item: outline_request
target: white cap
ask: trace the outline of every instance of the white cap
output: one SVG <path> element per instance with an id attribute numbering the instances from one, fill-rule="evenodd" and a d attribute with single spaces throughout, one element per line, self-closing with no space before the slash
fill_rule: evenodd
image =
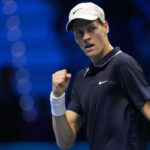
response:
<path id="1" fill-rule="evenodd" d="M 69 20 L 66 26 L 66 30 L 68 31 L 71 30 L 71 24 L 73 20 L 78 19 L 82 19 L 92 21 L 97 19 L 99 18 L 103 23 L 105 20 L 105 15 L 103 9 L 97 5 L 91 2 L 86 2 L 84 3 L 80 3 L 76 5 L 76 6 L 72 8 L 69 14 Z"/>

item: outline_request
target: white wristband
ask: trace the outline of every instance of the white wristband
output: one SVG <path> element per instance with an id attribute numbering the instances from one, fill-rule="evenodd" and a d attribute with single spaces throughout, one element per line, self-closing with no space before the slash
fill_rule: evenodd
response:
<path id="1" fill-rule="evenodd" d="M 52 115 L 56 116 L 60 116 L 64 115 L 66 111 L 65 102 L 65 93 L 64 93 L 59 97 L 57 97 L 53 96 L 52 92 L 51 91 L 50 97 L 51 109 Z"/>

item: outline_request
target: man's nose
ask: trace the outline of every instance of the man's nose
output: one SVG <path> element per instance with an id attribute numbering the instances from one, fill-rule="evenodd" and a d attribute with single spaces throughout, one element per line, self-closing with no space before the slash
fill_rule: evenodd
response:
<path id="1" fill-rule="evenodd" d="M 88 32 L 84 32 L 83 39 L 84 41 L 85 39 L 85 41 L 90 39 L 90 34 Z"/>

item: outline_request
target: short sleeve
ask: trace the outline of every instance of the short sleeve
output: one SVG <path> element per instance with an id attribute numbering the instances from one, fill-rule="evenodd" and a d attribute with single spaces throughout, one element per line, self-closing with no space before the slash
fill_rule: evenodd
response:
<path id="1" fill-rule="evenodd" d="M 118 73 L 121 86 L 122 89 L 124 93 L 128 98 L 130 100 L 131 100 L 134 105 L 139 109 L 140 109 L 143 104 L 147 101 L 150 100 L 150 87 L 144 76 L 143 70 L 142 69 L 138 64 L 132 57 L 128 56 L 124 61 L 123 59 L 119 65 L 119 68 Z"/>
<path id="2" fill-rule="evenodd" d="M 79 114 L 79 115 L 83 115 L 82 110 L 81 104 L 79 96 L 79 90 L 78 92 L 80 85 L 81 81 L 80 83 L 80 71 L 76 76 L 74 81 L 73 84 L 71 92 L 71 99 L 68 105 L 67 110 L 71 110 Z"/>

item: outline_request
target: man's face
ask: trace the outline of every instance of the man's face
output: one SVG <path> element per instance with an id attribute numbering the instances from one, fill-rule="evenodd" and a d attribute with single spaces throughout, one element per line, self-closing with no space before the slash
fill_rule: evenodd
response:
<path id="1" fill-rule="evenodd" d="M 107 35 L 108 31 L 109 31 L 107 22 L 104 22 L 102 25 L 98 20 L 92 21 L 82 20 L 78 19 L 80 20 L 75 20 L 73 23 L 72 30 L 76 41 L 79 45 L 80 47 L 87 56 L 93 59 L 98 56 L 101 57 L 104 49 L 107 43 L 108 39 L 107 40 Z"/>

